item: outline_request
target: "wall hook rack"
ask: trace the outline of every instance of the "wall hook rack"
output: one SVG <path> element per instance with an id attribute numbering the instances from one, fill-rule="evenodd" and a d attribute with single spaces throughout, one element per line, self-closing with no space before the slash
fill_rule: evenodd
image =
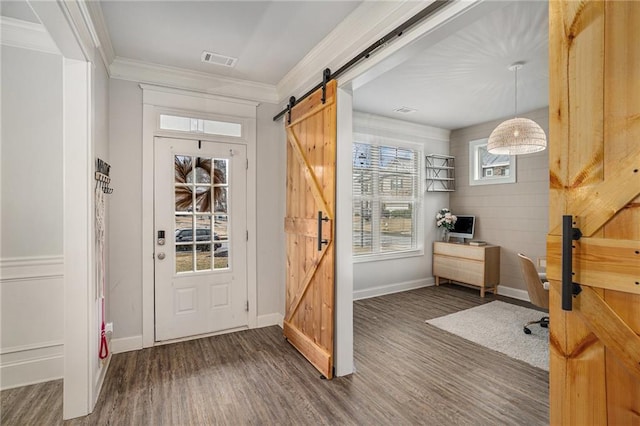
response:
<path id="1" fill-rule="evenodd" d="M 96 169 L 95 173 L 96 187 L 100 187 L 105 194 L 112 194 L 114 189 L 109 186 L 111 180 L 109 176 L 111 166 L 106 162 L 99 158 L 96 161 Z"/>

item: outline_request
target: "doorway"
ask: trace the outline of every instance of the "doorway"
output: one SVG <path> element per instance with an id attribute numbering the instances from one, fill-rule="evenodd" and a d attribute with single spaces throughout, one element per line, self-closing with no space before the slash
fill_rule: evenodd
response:
<path id="1" fill-rule="evenodd" d="M 218 332 L 248 325 L 247 251 L 247 200 L 245 188 L 247 184 L 246 147 L 228 143 L 183 139 L 156 137 L 154 161 L 155 291 L 155 341 L 162 341 Z"/>

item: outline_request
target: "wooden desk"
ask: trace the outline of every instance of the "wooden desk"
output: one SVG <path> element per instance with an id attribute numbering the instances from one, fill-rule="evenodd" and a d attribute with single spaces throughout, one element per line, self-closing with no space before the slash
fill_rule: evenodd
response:
<path id="1" fill-rule="evenodd" d="M 441 278 L 469 285 L 480 288 L 480 295 L 484 298 L 486 290 L 497 294 L 500 277 L 500 247 L 492 245 L 474 246 L 463 244 L 440 242 L 434 242 L 433 253 L 433 274 L 435 278 L 435 285 L 439 286 Z"/>

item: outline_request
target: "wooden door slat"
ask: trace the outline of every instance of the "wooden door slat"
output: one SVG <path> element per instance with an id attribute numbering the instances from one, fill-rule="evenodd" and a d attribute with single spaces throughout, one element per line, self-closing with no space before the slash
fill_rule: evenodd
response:
<path id="1" fill-rule="evenodd" d="M 608 222 L 618 212 L 634 199 L 640 195 L 640 144 L 636 150 L 616 165 L 615 170 L 610 173 L 605 180 L 591 185 L 582 185 L 574 189 L 569 190 L 567 212 L 578 219 L 580 228 L 584 235 L 591 236 Z M 552 235 L 560 233 L 560 228 L 551 230 Z M 619 184 L 624 181 L 624 185 Z"/>
<path id="2" fill-rule="evenodd" d="M 321 262 L 327 251 L 329 245 L 325 245 L 320 252 L 319 256 L 313 260 L 305 275 L 302 280 L 299 288 L 288 307 L 287 312 L 286 320 L 290 321 L 298 309 L 302 300 L 310 286 Z"/>
<path id="3" fill-rule="evenodd" d="M 317 219 L 308 219 L 292 217 L 285 217 L 285 232 L 288 233 L 300 235 L 310 238 L 317 238 Z M 322 223 L 322 238 L 328 241 L 332 240 L 333 233 L 332 226 L 334 222 L 330 220 Z"/>
<path id="4" fill-rule="evenodd" d="M 333 375 L 332 366 L 332 355 L 320 347 L 306 335 L 300 331 L 297 327 L 288 321 L 284 320 L 283 325 L 284 333 L 291 344 L 299 350 L 311 364 L 315 366 L 327 379 L 331 379 Z"/>
<path id="5" fill-rule="evenodd" d="M 297 137 L 292 129 L 289 127 L 287 131 L 288 140 L 296 155 L 296 159 L 300 164 L 300 166 L 303 171 L 306 181 L 309 186 L 312 195 L 319 209 L 331 219 L 333 220 L 332 213 L 329 209 L 325 200 L 320 186 L 310 165 L 306 159 Z"/>
<path id="6" fill-rule="evenodd" d="M 588 287 L 583 287 L 582 292 L 575 298 L 574 305 L 576 311 L 594 333 L 616 356 L 627 368 L 630 373 L 640 380 L 640 338 L 592 288 Z"/>
<path id="7" fill-rule="evenodd" d="M 629 293 L 640 294 L 640 262 L 640 244 L 634 240 L 627 240 L 584 237 L 577 241 L 573 241 L 573 260 L 574 282 L 592 287 L 603 288 Z M 547 239 L 547 279 L 561 281 L 561 265 L 562 237 L 549 235 Z"/>

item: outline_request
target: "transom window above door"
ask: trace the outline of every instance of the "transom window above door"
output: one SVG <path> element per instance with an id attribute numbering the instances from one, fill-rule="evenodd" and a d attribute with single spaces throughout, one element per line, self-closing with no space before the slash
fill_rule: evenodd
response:
<path id="1" fill-rule="evenodd" d="M 214 120 L 210 120 L 195 118 L 164 114 L 160 114 L 160 129 L 194 133 L 200 133 L 225 136 L 238 137 L 242 137 L 242 125 L 239 123 Z"/>

